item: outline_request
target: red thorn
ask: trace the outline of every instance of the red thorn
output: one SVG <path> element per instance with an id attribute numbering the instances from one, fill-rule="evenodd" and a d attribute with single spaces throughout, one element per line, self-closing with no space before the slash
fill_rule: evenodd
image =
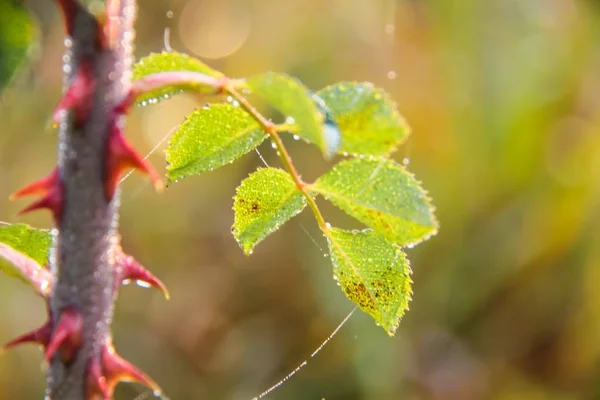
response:
<path id="1" fill-rule="evenodd" d="M 129 89 L 127 93 L 121 102 L 114 110 L 116 114 L 121 115 L 129 113 L 136 99 L 140 93 L 133 89 Z"/>
<path id="2" fill-rule="evenodd" d="M 44 196 L 41 199 L 35 202 L 20 212 L 21 215 L 34 210 L 45 208 L 49 209 L 54 215 L 56 222 L 60 221 L 62 213 L 63 203 L 63 187 L 59 175 L 58 168 L 55 168 L 49 175 L 29 185 L 18 191 L 11 196 L 11 199 L 21 198 L 20 197 L 39 194 Z"/>
<path id="3" fill-rule="evenodd" d="M 49 175 L 34 182 L 30 184 L 19 190 L 10 196 L 10 199 L 13 200 L 26 196 L 33 195 L 41 195 L 46 194 L 54 190 L 59 183 L 59 179 L 58 168 L 55 168 Z"/>
<path id="4" fill-rule="evenodd" d="M 81 124 L 87 119 L 91 110 L 92 103 L 95 86 L 95 81 L 92 64 L 84 59 L 78 66 L 74 77 L 63 97 L 53 113 L 53 121 L 58 124 L 63 111 L 68 110 L 72 110 L 76 124 Z"/>
<path id="5" fill-rule="evenodd" d="M 117 384 L 122 381 L 141 383 L 149 387 L 156 393 L 161 393 L 160 387 L 151 379 L 117 354 L 111 345 L 105 345 L 100 356 L 100 363 L 96 360 L 92 360 L 89 367 L 88 380 L 88 397 L 95 398 L 94 396 L 102 396 L 103 400 L 108 400 L 112 399 L 112 393 Z"/>
<path id="6" fill-rule="evenodd" d="M 70 35 L 72 35 L 74 25 L 76 16 L 78 12 L 79 6 L 78 2 L 75 0 L 56 0 L 56 2 L 61 9 L 65 20 L 66 32 Z"/>
<path id="7" fill-rule="evenodd" d="M 29 343 L 35 343 L 41 346 L 46 346 L 50 340 L 51 332 L 51 327 L 50 322 L 48 322 L 42 326 L 42 327 L 31 332 L 18 337 L 10 342 L 6 344 L 2 347 L 2 350 L 7 350 L 15 347 L 22 344 Z"/>
<path id="8" fill-rule="evenodd" d="M 128 169 L 135 168 L 149 175 L 154 184 L 155 188 L 159 191 L 163 186 L 162 181 L 156 171 L 152 168 L 150 164 L 139 155 L 125 139 L 121 130 L 115 123 L 114 128 L 109 138 L 108 153 L 106 157 L 106 164 L 104 190 L 107 201 L 111 201 L 113 197 L 122 175 Z"/>
<path id="9" fill-rule="evenodd" d="M 161 291 L 167 300 L 171 297 L 168 290 L 162 281 L 161 281 L 139 263 L 131 256 L 122 254 L 117 261 L 119 268 L 118 283 L 128 280 L 144 282 L 150 286 L 154 287 Z"/>
<path id="10" fill-rule="evenodd" d="M 102 371 L 102 367 L 98 358 L 93 358 L 90 362 L 88 374 L 88 392 L 87 394 L 89 398 L 93 398 L 98 395 L 102 396 L 102 399 L 111 399 L 111 392 L 108 387 L 107 383 Z"/>
<path id="11" fill-rule="evenodd" d="M 63 362 L 68 363 L 74 359 L 74 357 L 82 342 L 83 318 L 79 312 L 73 308 L 70 307 L 63 310 L 56 327 L 52 333 L 45 352 L 45 361 L 49 363 L 58 350 L 60 349 L 61 355 Z"/>
<path id="12" fill-rule="evenodd" d="M 61 220 L 62 215 L 63 201 L 63 197 L 62 188 L 57 190 L 53 190 L 39 200 L 22 210 L 19 214 L 22 215 L 29 212 L 40 209 L 48 209 L 52 212 L 57 223 Z"/>

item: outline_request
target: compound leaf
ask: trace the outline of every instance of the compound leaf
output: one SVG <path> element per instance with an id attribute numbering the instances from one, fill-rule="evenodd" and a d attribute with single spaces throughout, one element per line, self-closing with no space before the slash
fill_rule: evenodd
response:
<path id="1" fill-rule="evenodd" d="M 410 130 L 404 119 L 398 112 L 395 104 L 384 90 L 374 87 L 370 82 L 340 82 L 327 87 L 316 93 L 327 104 L 342 135 L 341 142 L 337 152 L 344 153 L 371 155 L 375 156 L 386 155 L 392 152 L 408 137 Z"/>
<path id="2" fill-rule="evenodd" d="M 260 145 L 267 135 L 252 117 L 240 108 L 227 104 L 215 104 L 195 111 L 181 124 L 173 135 L 166 152 L 168 165 L 167 170 L 167 184 L 192 175 L 197 175 L 215 169 L 231 162 Z"/>
<path id="3" fill-rule="evenodd" d="M 132 81 L 138 80 L 152 74 L 163 72 L 172 72 L 183 71 L 198 72 L 216 78 L 223 78 L 224 74 L 213 69 L 199 60 L 186 54 L 174 52 L 165 52 L 159 53 L 153 53 L 141 59 L 134 65 Z M 187 82 L 176 86 L 170 86 L 148 92 L 139 96 L 137 100 L 142 103 L 158 101 L 171 95 L 179 93 L 184 90 L 195 91 L 203 93 L 214 93 L 216 87 L 192 82 Z"/>
<path id="4" fill-rule="evenodd" d="M 41 266 L 48 263 L 49 253 L 52 240 L 49 232 L 36 229 L 24 224 L 17 224 L 13 225 L 0 226 L 0 270 L 11 276 L 17 277 L 29 284 L 41 295 L 46 296 L 51 288 L 52 278 L 51 272 Z"/>
<path id="5" fill-rule="evenodd" d="M 323 128 L 324 116 L 320 111 L 309 89 L 296 79 L 284 74 L 269 72 L 264 74 L 252 77 L 247 80 L 247 84 L 250 89 L 286 117 L 291 117 L 298 128 L 296 134 L 318 146 L 324 154 L 329 155 L 335 152 L 339 141 L 330 135 L 326 135 Z"/>
<path id="6" fill-rule="evenodd" d="M 340 162 L 318 180 L 310 189 L 323 195 L 335 205 L 377 232 L 391 242 L 404 246 L 411 246 L 436 233 L 438 225 L 433 212 L 433 208 L 427 195 L 413 175 L 402 166 L 390 160 L 382 159 L 361 159 L 357 158 Z"/>
<path id="7" fill-rule="evenodd" d="M 351 232 L 335 228 L 329 228 L 326 233 L 328 241 L 330 254 L 334 268 L 334 277 L 338 282 L 346 296 L 363 310 L 374 318 L 377 324 L 382 326 L 389 335 L 393 336 L 402 316 L 407 309 L 412 295 L 409 262 L 404 252 L 396 245 L 390 243 L 370 229 L 357 232 Z"/>
<path id="8" fill-rule="evenodd" d="M 244 180 L 237 189 L 234 199 L 234 223 L 232 229 L 233 234 L 246 255 L 250 254 L 255 246 L 284 223 L 302 211 L 306 205 L 306 200 L 288 173 L 280 169 L 272 168 L 264 168 L 257 171 Z"/>

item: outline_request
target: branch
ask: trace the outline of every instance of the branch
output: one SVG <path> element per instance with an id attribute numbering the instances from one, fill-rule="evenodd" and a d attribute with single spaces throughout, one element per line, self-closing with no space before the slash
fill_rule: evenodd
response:
<path id="1" fill-rule="evenodd" d="M 128 168 L 138 168 L 152 177 L 156 186 L 161 186 L 159 177 L 125 140 L 123 133 L 126 109 L 123 105 L 130 88 L 136 2 L 132 0 L 108 0 L 106 22 L 102 23 L 76 0 L 55 0 L 64 13 L 66 31 L 70 38 L 66 42 L 65 91 L 54 115 L 59 123 L 58 167 L 48 176 L 17 192 L 14 197 L 42 195 L 41 199 L 26 208 L 24 212 L 45 208 L 52 212 L 57 226 L 50 263 L 54 283 L 47 298 L 50 320 L 40 328 L 9 343 L 8 347 L 27 342 L 35 342 L 45 347 L 45 358 L 48 363 L 46 398 L 54 400 L 112 399 L 113 388 L 122 380 L 133 380 L 146 384 L 160 394 L 160 390 L 154 382 L 117 355 L 112 344 L 111 325 L 115 300 L 121 283 L 132 279 L 145 282 L 169 294 L 162 283 L 133 259 L 122 252 L 118 233 L 119 179 Z"/>

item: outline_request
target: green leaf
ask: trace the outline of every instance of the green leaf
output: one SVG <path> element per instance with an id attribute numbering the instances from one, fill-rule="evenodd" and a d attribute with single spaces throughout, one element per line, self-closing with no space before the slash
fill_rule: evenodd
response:
<path id="1" fill-rule="evenodd" d="M 29 52 L 32 43 L 36 34 L 36 29 L 33 23 L 31 16 L 25 7 L 18 0 L 0 0 L 0 91 L 10 84 L 16 73 L 25 60 Z"/>
<path id="2" fill-rule="evenodd" d="M 318 146 L 325 155 L 335 152 L 337 142 L 326 136 L 323 128 L 324 116 L 320 111 L 310 91 L 300 81 L 287 75 L 271 72 L 252 77 L 247 80 L 247 84 L 250 89 L 286 117 L 291 117 L 299 128 L 294 133 Z"/>
<path id="3" fill-rule="evenodd" d="M 48 263 L 50 248 L 52 244 L 52 239 L 51 235 L 48 231 L 33 228 L 25 224 L 15 224 L 11 225 L 0 225 L 0 243 L 4 243 L 8 245 L 31 258 L 41 265 L 45 265 Z"/>
<path id="4" fill-rule="evenodd" d="M 384 328 L 389 335 L 393 336 L 402 316 L 407 309 L 412 295 L 409 262 L 404 252 L 396 245 L 390 243 L 370 229 L 358 232 L 351 232 L 331 227 L 326 233 L 328 241 L 330 254 L 334 268 L 334 277 L 338 282 L 347 297 L 375 319 L 376 323 Z"/>
<path id="5" fill-rule="evenodd" d="M 183 53 L 171 52 L 163 52 L 161 53 L 153 53 L 141 59 L 134 65 L 132 81 L 138 80 L 149 75 L 162 72 L 168 72 L 185 71 L 198 72 L 212 77 L 219 78 L 225 77 L 222 73 L 213 69 L 199 60 Z M 187 82 L 187 83 L 175 86 L 166 87 L 143 94 L 137 100 L 142 103 L 149 101 L 154 102 L 175 94 L 179 93 L 184 90 L 195 91 L 203 93 L 214 93 L 215 89 L 214 86 L 198 84 L 198 83 Z"/>
<path id="6" fill-rule="evenodd" d="M 396 105 L 384 91 L 374 87 L 371 83 L 341 82 L 327 87 L 319 91 L 318 94 L 328 106 L 342 134 L 341 144 L 337 152 L 344 153 L 371 155 L 377 156 L 390 154 L 408 137 L 410 130 L 405 121 L 396 109 Z"/>
<path id="7" fill-rule="evenodd" d="M 438 226 L 430 200 L 418 181 L 402 166 L 390 160 L 362 159 L 349 159 L 341 162 L 324 175 L 310 189 L 321 194 L 342 210 L 365 224 L 390 241 L 405 246 L 411 246 L 435 234 Z"/>
<path id="8" fill-rule="evenodd" d="M 53 276 L 51 272 L 43 267 L 33 259 L 3 243 L 0 243 L 0 271 L 3 271 L 10 276 L 14 276 L 31 285 L 40 296 L 47 297 L 51 291 L 53 283 Z"/>
<path id="9" fill-rule="evenodd" d="M 279 228 L 284 223 L 302 211 L 307 203 L 305 198 L 299 190 L 289 174 L 281 169 L 265 168 L 257 171 L 244 180 L 238 188 L 234 200 L 234 223 L 232 229 L 233 234 L 246 255 L 251 254 L 253 248 L 270 234 Z"/>
<path id="10" fill-rule="evenodd" d="M 173 135 L 166 152 L 168 165 L 167 170 L 167 183 L 171 183 L 183 178 L 209 171 L 230 163 L 260 145 L 267 135 L 252 117 L 242 109 L 226 104 L 215 104 L 197 110 L 188 116 L 186 120 Z"/>
<path id="11" fill-rule="evenodd" d="M 17 224 L 13 225 L 0 225 L 0 270 L 11 276 L 16 277 L 29 284 L 35 289 L 37 293 L 43 296 L 47 296 L 51 288 L 52 280 L 52 273 L 41 266 L 48 263 L 50 248 L 52 240 L 50 233 L 36 229 L 24 224 Z"/>

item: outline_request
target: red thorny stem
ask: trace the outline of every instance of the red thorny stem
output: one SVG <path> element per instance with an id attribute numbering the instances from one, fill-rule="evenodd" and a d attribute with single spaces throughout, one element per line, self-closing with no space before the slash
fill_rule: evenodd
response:
<path id="1" fill-rule="evenodd" d="M 38 194 L 43 197 L 25 210 L 47 208 L 53 213 L 56 224 L 50 267 L 55 280 L 47 299 L 50 320 L 39 329 L 12 342 L 8 346 L 33 341 L 45 347 L 45 357 L 49 362 L 46 399 L 67 400 L 111 399 L 114 386 L 121 380 L 134 380 L 148 385 L 158 392 L 159 388 L 155 383 L 116 354 L 112 345 L 111 324 L 115 300 L 122 281 L 132 279 L 144 281 L 166 292 L 164 285 L 131 257 L 122 253 L 118 231 L 119 178 L 126 169 L 137 168 L 149 174 L 158 187 L 160 180 L 151 168 L 132 148 L 123 137 L 124 115 L 129 108 L 122 105 L 129 98 L 136 5 L 136 0 L 107 0 L 106 16 L 98 19 L 76 0 L 55 0 L 64 14 L 67 37 L 65 92 L 55 114 L 59 122 L 58 167 L 48 176 L 16 193 L 15 197 Z"/>

